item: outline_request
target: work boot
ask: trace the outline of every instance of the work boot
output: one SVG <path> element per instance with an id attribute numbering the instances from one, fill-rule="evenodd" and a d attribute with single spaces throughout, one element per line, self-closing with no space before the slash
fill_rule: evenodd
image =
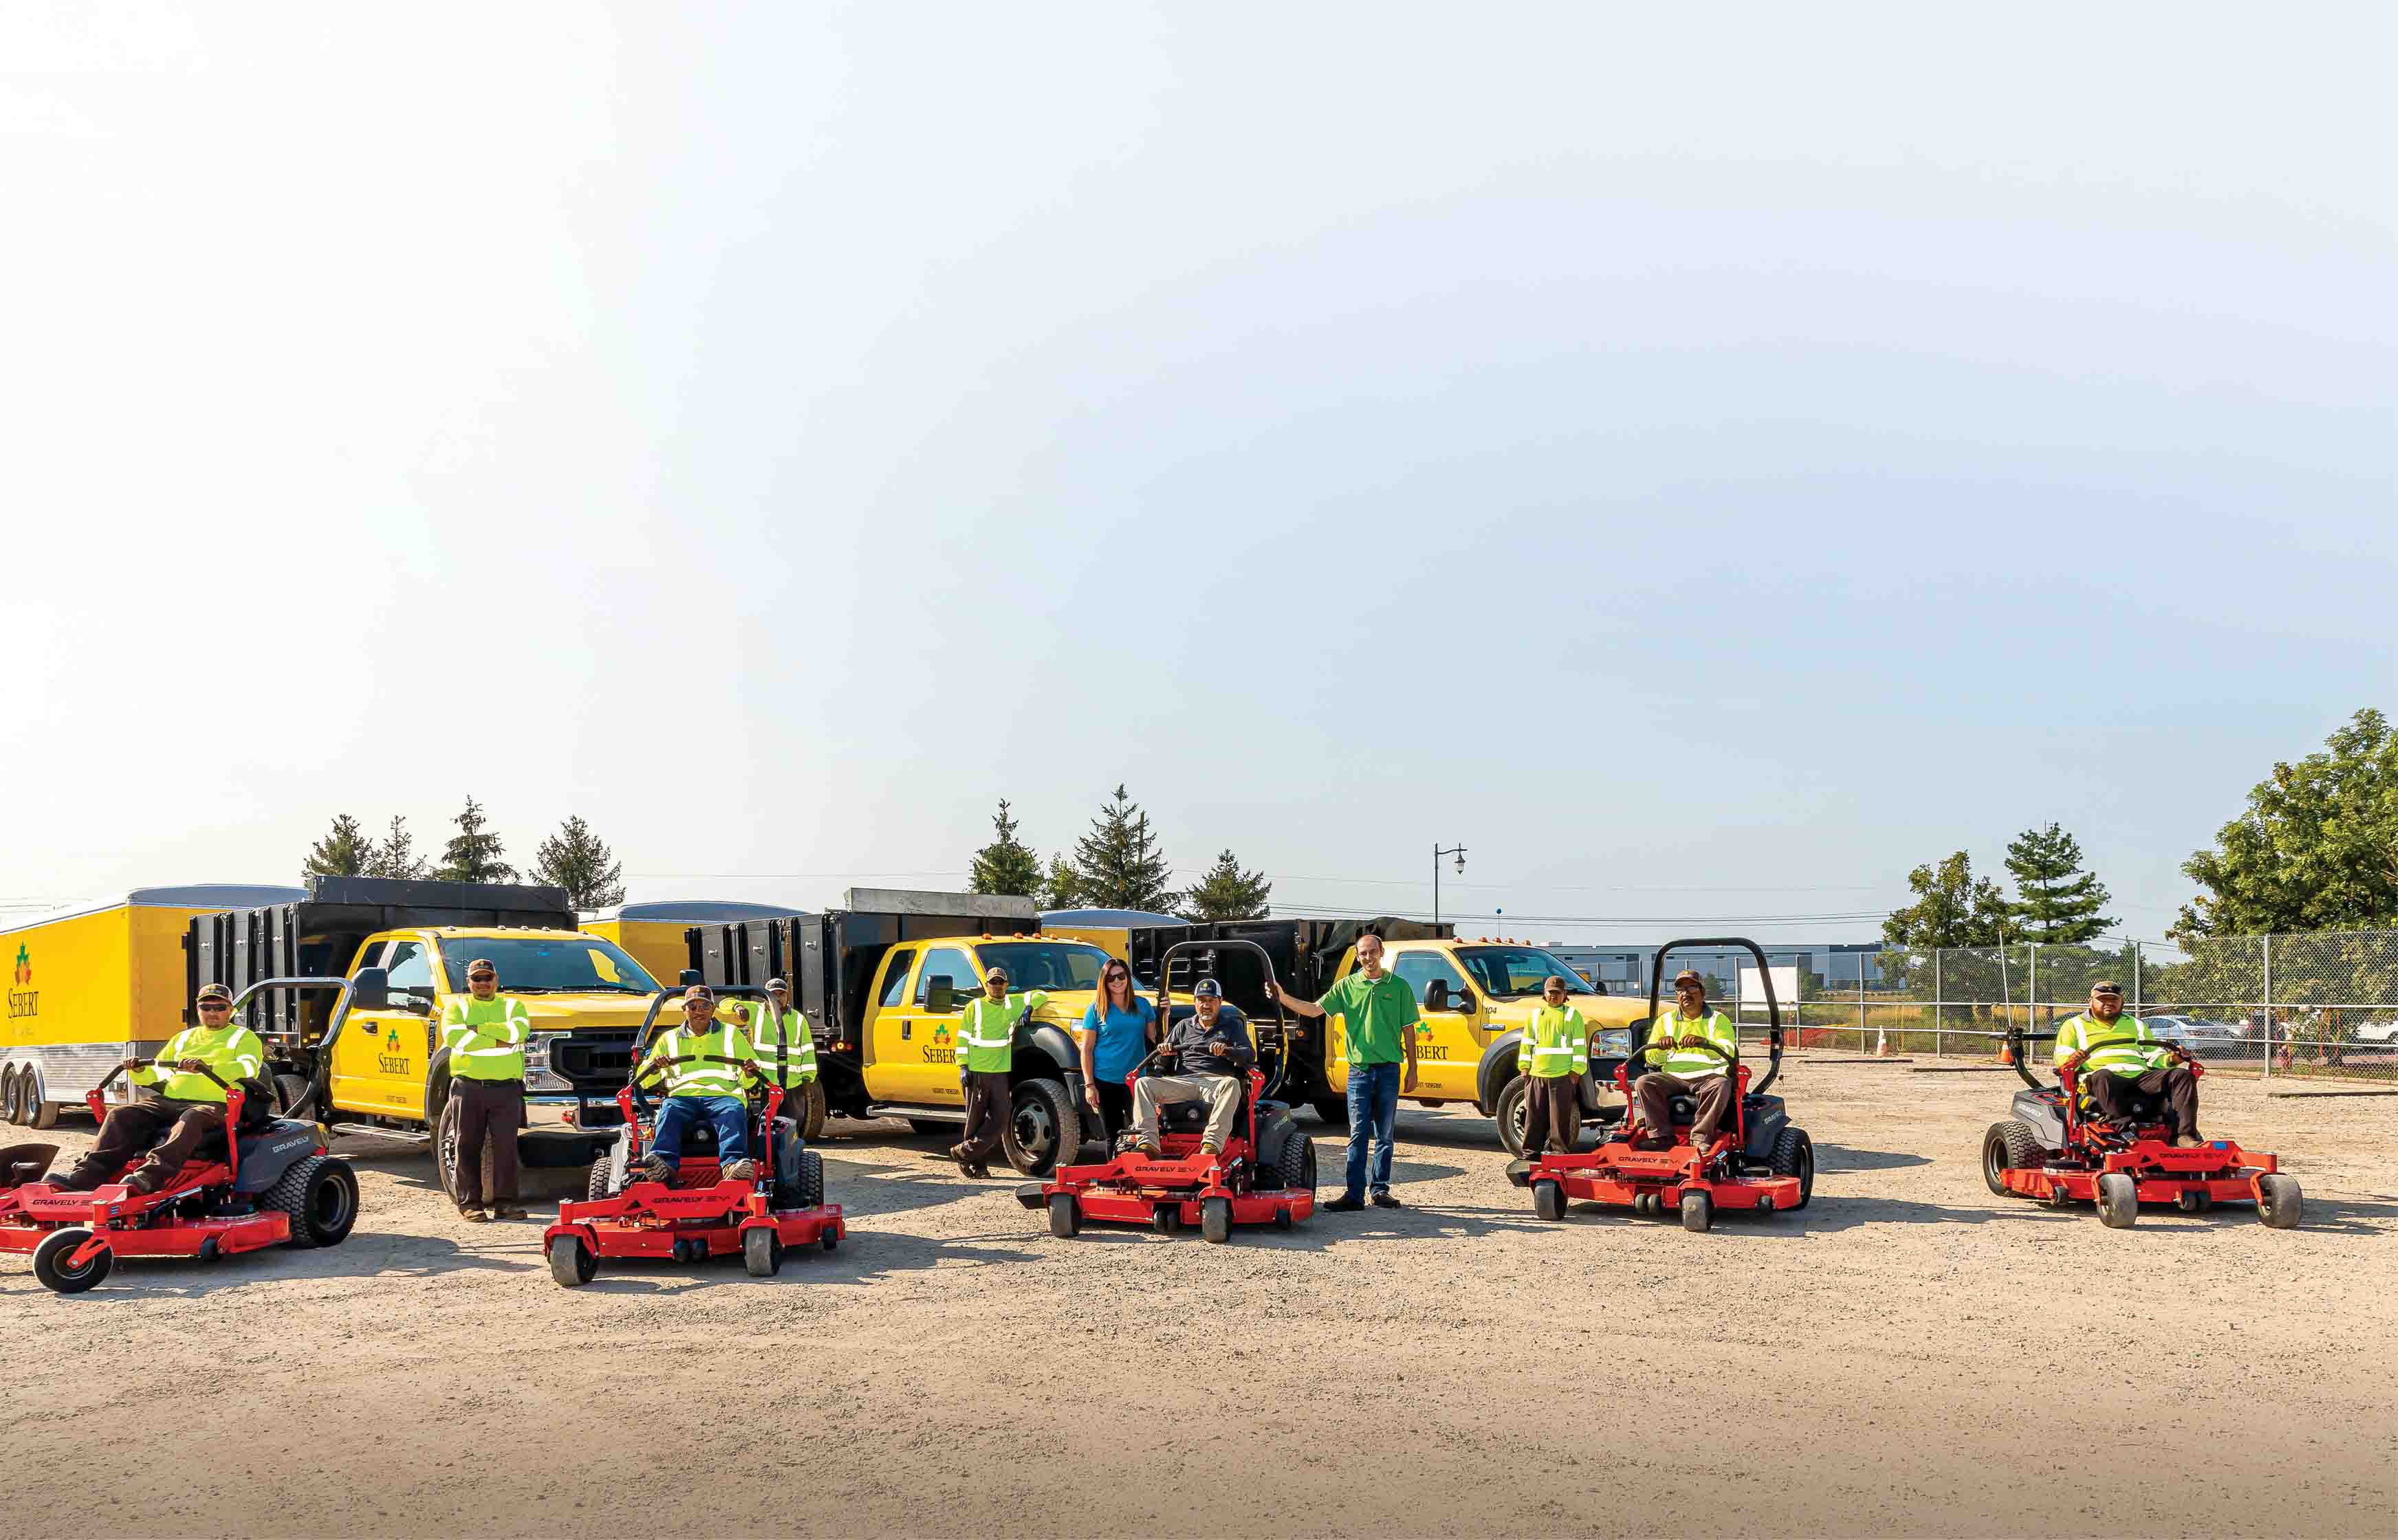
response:
<path id="1" fill-rule="evenodd" d="M 969 1160 L 968 1146 L 963 1142 L 949 1146 L 947 1153 L 952 1159 L 958 1161 L 962 1166 Z"/>
<path id="2" fill-rule="evenodd" d="M 129 1194 L 146 1196 L 155 1194 L 165 1185 L 166 1176 L 162 1171 L 146 1163 L 126 1177 L 123 1182 Z"/>
<path id="3" fill-rule="evenodd" d="M 1219 1158 L 1222 1153 L 1219 1147 L 1212 1142 L 1204 1141 L 1200 1146 L 1200 1154 L 1205 1159 L 1213 1160 Z"/>
<path id="4" fill-rule="evenodd" d="M 488 1211 L 479 1206 L 470 1207 L 462 1206 L 459 1211 L 459 1216 L 465 1222 L 479 1224 L 489 1222 L 492 1216 Z"/>
<path id="5" fill-rule="evenodd" d="M 722 1180 L 740 1182 L 751 1182 L 757 1179 L 757 1168 L 754 1161 L 745 1158 L 732 1162 L 721 1170 Z"/>
<path id="6" fill-rule="evenodd" d="M 79 1164 L 63 1174 L 49 1174 L 43 1179 L 44 1184 L 62 1192 L 87 1192 L 98 1187 L 101 1180 L 99 1174 Z"/>
<path id="7" fill-rule="evenodd" d="M 1327 1212 L 1352 1212 L 1363 1211 L 1365 1205 L 1364 1201 L 1356 1197 L 1345 1194 L 1322 1205 Z"/>
<path id="8" fill-rule="evenodd" d="M 631 1169 L 632 1179 L 654 1182 L 662 1184 L 670 1183 L 674 1175 L 674 1169 L 662 1157 L 653 1154 L 646 1157 Z"/>
<path id="9" fill-rule="evenodd" d="M 2176 1147 L 2184 1148 L 2203 1147 L 2207 1142 L 2201 1137 L 2193 1133 L 2179 1136 L 2174 1142 Z"/>
<path id="10" fill-rule="evenodd" d="M 528 1211 L 521 1205 L 511 1203 L 490 1206 L 489 1212 L 494 1220 L 520 1220 L 529 1217 Z"/>
<path id="11" fill-rule="evenodd" d="M 1152 1159 L 1162 1159 L 1162 1148 L 1157 1139 L 1144 1135 L 1135 1139 L 1134 1148 L 1145 1157 Z"/>
<path id="12" fill-rule="evenodd" d="M 1389 1209 L 1397 1209 L 1405 1207 L 1401 1201 L 1386 1189 L 1374 1192 L 1371 1196 L 1371 1202 L 1376 1207 Z"/>

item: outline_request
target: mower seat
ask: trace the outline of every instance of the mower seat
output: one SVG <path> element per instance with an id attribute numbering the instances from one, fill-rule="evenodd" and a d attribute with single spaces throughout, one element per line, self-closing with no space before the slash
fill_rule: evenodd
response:
<path id="1" fill-rule="evenodd" d="M 1159 1107 L 1161 1132 L 1201 1133 L 1206 1126 L 1208 1109 L 1206 1104 L 1200 1102 L 1161 1104 Z"/>
<path id="2" fill-rule="evenodd" d="M 39 1180 L 47 1173 L 59 1152 L 57 1146 L 38 1144 L 22 1144 L 0 1148 L 0 1187 L 15 1187 Z"/>

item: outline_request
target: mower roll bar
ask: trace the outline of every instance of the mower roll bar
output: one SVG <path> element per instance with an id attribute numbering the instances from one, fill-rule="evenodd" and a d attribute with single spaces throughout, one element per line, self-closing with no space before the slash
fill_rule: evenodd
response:
<path id="1" fill-rule="evenodd" d="M 1171 959 L 1179 953 L 1189 950 L 1215 953 L 1227 948 L 1255 954 L 1270 986 L 1279 1043 L 1273 1076 L 1260 1091 L 1260 1098 L 1271 1098 L 1287 1081 L 1290 1057 L 1290 1014 L 1282 1000 L 1283 987 L 1274 971 L 1272 957 L 1261 944 L 1243 938 L 1224 938 L 1210 940 L 1188 940 L 1172 943 L 1157 957 L 1157 1011 L 1161 1035 L 1160 1049 L 1170 1024 Z"/>
<path id="2" fill-rule="evenodd" d="M 1675 939 L 1662 945 L 1653 953 L 1648 999 L 1648 1021 L 1641 1025 L 1625 1061 L 1628 1065 L 1641 1061 L 1658 1016 L 1665 957 L 1675 950 L 1702 947 L 1733 947 L 1745 950 L 1756 958 L 1769 1012 L 1769 1067 L 1762 1079 L 1747 1089 L 1749 1094 L 1763 1094 L 1777 1078 L 1782 1065 L 1784 1044 L 1781 1017 L 1768 960 L 1759 944 L 1745 937 Z M 1736 1056 L 1721 1054 L 1730 1065 L 1737 1065 Z M 1739 1024 L 1735 1017 L 1735 1034 Z"/>

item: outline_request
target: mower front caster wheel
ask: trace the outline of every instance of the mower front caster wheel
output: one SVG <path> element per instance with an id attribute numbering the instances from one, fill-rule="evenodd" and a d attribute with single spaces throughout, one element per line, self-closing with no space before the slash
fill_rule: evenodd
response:
<path id="1" fill-rule="evenodd" d="M 37 1245 L 33 1257 L 34 1275 L 45 1287 L 62 1294 L 79 1293 L 99 1285 L 112 1273 L 114 1261 L 114 1252 L 105 1246 L 79 1267 L 70 1265 L 71 1255 L 92 1238 L 92 1231 L 82 1226 L 70 1226 L 54 1231 Z"/>
<path id="2" fill-rule="evenodd" d="M 2193 1189 L 2181 1191 L 2176 1198 L 2176 1207 L 2183 1212 L 2195 1213 L 2205 1212 L 2212 1208 L 2212 1196 L 2205 1191 Z"/>
<path id="3" fill-rule="evenodd" d="M 1693 1233 L 1704 1233 L 1711 1228 L 1714 1206 L 1710 1196 L 1704 1192 L 1690 1191 L 1682 1194 L 1679 1202 L 1679 1212 L 1683 1228 Z"/>
<path id="4" fill-rule="evenodd" d="M 561 1236 L 552 1242 L 547 1255 L 554 1281 L 562 1287 L 574 1288 L 588 1283 L 597 1275 L 598 1258 L 578 1237 Z"/>
<path id="5" fill-rule="evenodd" d="M 1201 1231 L 1203 1239 L 1209 1243 L 1221 1244 L 1229 1240 L 1232 1229 L 1232 1204 L 1228 1198 L 1206 1198 L 1201 1203 Z"/>
<path id="6" fill-rule="evenodd" d="M 1058 1239 L 1072 1239 L 1079 1233 L 1080 1224 L 1079 1207 L 1072 1196 L 1067 1193 L 1058 1193 L 1050 1196 L 1047 1202 L 1050 1233 Z"/>
<path id="7" fill-rule="evenodd" d="M 1153 1209 L 1151 1224 L 1153 1232 L 1162 1236 L 1171 1236 L 1177 1233 L 1179 1227 L 1179 1206 L 1168 1203 Z"/>
<path id="8" fill-rule="evenodd" d="M 783 1260 L 783 1250 L 777 1235 L 771 1228 L 761 1227 L 748 1230 L 743 1236 L 743 1253 L 745 1268 L 749 1277 L 761 1279 L 776 1276 Z"/>
<path id="9" fill-rule="evenodd" d="M 1545 1221 L 1561 1221 L 1565 1212 L 1565 1202 L 1560 1183 L 1551 1180 L 1535 1181 L 1532 1187 L 1535 1212 L 1538 1217 Z"/>
<path id="10" fill-rule="evenodd" d="M 2110 1228 L 2130 1228 L 2135 1224 L 2138 1216 L 2137 1188 L 2134 1179 L 2125 1172 L 2105 1172 L 2097 1178 L 2095 1198 L 2098 1214 L 2102 1224 Z"/>
<path id="11" fill-rule="evenodd" d="M 2294 1177 L 2277 1173 L 2264 1175 L 2257 1180 L 2260 1195 L 2257 1209 L 2259 1220 L 2270 1227 L 2286 1229 L 2297 1227 L 2302 1212 L 2302 1196 L 2299 1184 Z"/>

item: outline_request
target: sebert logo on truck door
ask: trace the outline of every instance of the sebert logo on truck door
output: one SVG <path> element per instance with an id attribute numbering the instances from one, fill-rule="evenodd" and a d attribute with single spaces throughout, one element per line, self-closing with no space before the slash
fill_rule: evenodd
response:
<path id="1" fill-rule="evenodd" d="M 377 1061 L 379 1070 L 385 1075 L 405 1076 L 412 1073 L 412 1061 L 404 1050 L 402 1036 L 396 1023 L 389 1028 Z"/>

